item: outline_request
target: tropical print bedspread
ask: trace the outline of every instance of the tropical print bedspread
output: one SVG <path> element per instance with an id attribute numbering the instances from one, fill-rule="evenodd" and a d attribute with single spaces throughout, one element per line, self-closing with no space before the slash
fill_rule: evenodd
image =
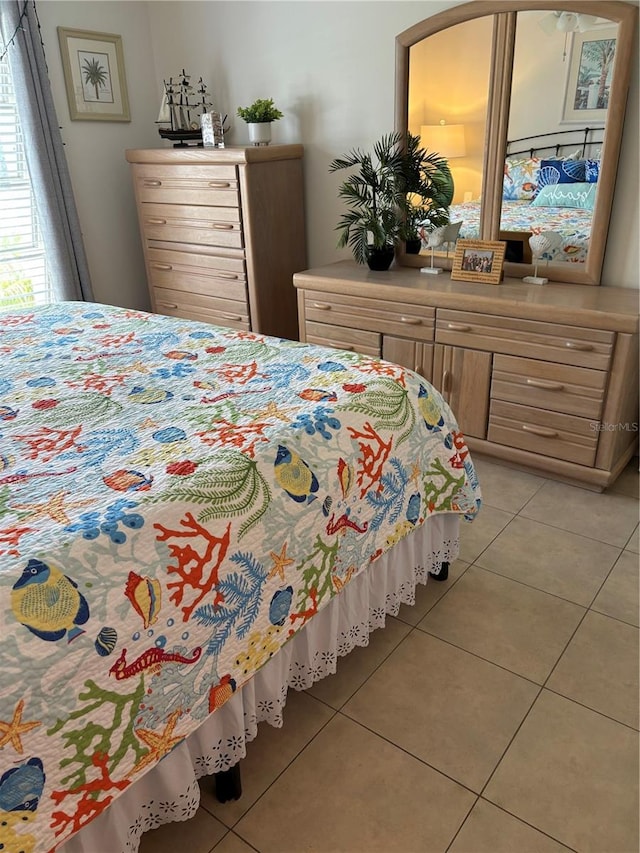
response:
<path id="1" fill-rule="evenodd" d="M 0 846 L 5 853 L 48 851 L 81 828 L 220 706 L 361 569 L 435 513 L 458 513 L 472 519 L 481 504 L 476 478 L 464 440 L 440 395 L 419 376 L 396 366 L 356 355 L 176 319 L 92 304 L 65 303 L 0 316 Z"/>
<path id="2" fill-rule="evenodd" d="M 586 263 L 594 211 L 576 208 L 550 207 L 538 207 L 525 200 L 513 201 L 503 200 L 500 225 L 500 230 L 513 231 L 529 231 L 536 234 L 542 231 L 551 231 L 559 233 L 562 238 L 562 244 L 548 257 L 544 255 L 542 259 L 557 262 Z M 452 222 L 463 220 L 459 236 L 466 239 L 479 239 L 480 202 L 472 201 L 455 205 L 450 208 L 450 217 Z"/>

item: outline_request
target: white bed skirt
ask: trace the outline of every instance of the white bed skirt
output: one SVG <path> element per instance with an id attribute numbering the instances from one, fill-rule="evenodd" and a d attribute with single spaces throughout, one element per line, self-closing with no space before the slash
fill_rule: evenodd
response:
<path id="1" fill-rule="evenodd" d="M 128 788 L 97 818 L 58 849 L 58 853 L 136 853 L 142 834 L 165 823 L 190 819 L 198 809 L 200 797 L 198 778 L 232 767 L 245 756 L 247 743 L 256 737 L 259 722 L 265 721 L 276 727 L 282 726 L 288 687 L 303 691 L 323 677 L 336 672 L 337 658 L 348 654 L 354 647 L 368 645 L 370 632 L 385 625 L 386 614 L 396 615 L 401 604 L 414 604 L 416 583 L 427 583 L 429 571 L 438 569 L 443 561 L 452 562 L 458 555 L 459 516 L 450 514 L 433 516 L 418 530 L 405 538 L 354 579 L 274 656 L 250 681 L 157 765 Z"/>

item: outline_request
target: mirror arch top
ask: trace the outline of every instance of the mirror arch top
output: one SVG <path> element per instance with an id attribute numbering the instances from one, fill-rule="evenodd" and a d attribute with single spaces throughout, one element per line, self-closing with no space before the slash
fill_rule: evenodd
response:
<path id="1" fill-rule="evenodd" d="M 638 12 L 637 5 L 621 0 L 472 0 L 437 13 L 405 30 L 396 37 L 395 129 L 404 133 L 409 125 L 409 82 L 410 48 L 424 39 L 458 24 L 489 16 L 493 17 L 493 31 L 491 69 L 488 97 L 487 126 L 479 238 L 486 240 L 499 238 L 502 197 L 502 179 L 506 154 L 517 13 L 533 11 L 561 11 L 583 13 L 607 19 L 617 26 L 616 54 L 606 121 L 606 131 L 601 151 L 601 168 L 586 263 L 549 263 L 544 273 L 550 280 L 586 284 L 600 284 L 612 207 L 636 35 Z M 533 274 L 533 265 L 525 263 L 505 263 L 505 274 L 516 277 Z M 397 255 L 400 264 L 412 266 L 425 266 L 425 257 L 405 254 L 402 248 Z"/>

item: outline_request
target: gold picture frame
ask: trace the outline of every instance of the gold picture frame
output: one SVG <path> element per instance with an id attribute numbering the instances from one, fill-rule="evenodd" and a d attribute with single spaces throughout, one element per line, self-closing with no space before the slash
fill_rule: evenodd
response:
<path id="1" fill-rule="evenodd" d="M 121 35 L 57 27 L 70 117 L 72 121 L 131 121 L 126 81 Z"/>
<path id="2" fill-rule="evenodd" d="M 451 279 L 492 284 L 500 284 L 506 247 L 506 243 L 502 241 L 484 241 L 464 239 L 459 239 L 456 244 L 451 274 Z"/>

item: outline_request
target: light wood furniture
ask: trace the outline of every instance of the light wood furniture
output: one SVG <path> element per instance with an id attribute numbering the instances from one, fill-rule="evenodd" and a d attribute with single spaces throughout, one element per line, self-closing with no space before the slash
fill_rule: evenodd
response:
<path id="1" fill-rule="evenodd" d="M 301 144 L 217 149 L 199 148 L 128 150 L 125 157 L 131 165 L 152 308 L 155 312 L 288 338 L 297 338 L 296 294 L 290 284 L 293 273 L 306 267 L 302 161 L 303 151 Z"/>
<path id="2" fill-rule="evenodd" d="M 301 340 L 351 350 L 393 361 L 417 371 L 443 393 L 465 434 L 469 448 L 551 477 L 601 490 L 613 482 L 636 450 L 638 431 L 638 291 L 609 287 L 596 288 L 571 284 L 528 285 L 515 278 L 496 286 L 450 280 L 448 272 L 432 278 L 410 268 L 394 266 L 389 272 L 375 273 L 350 261 L 296 273 Z"/>

